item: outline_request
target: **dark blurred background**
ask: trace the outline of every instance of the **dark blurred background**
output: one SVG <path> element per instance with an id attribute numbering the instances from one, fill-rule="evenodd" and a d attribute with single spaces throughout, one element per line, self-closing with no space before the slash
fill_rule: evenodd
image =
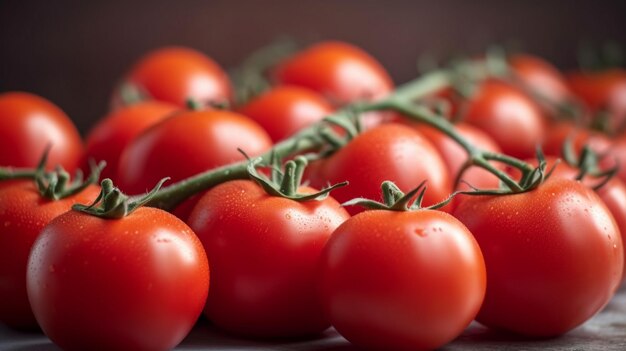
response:
<path id="1" fill-rule="evenodd" d="M 543 56 L 564 69 L 575 68 L 577 50 L 582 39 L 594 42 L 611 40 L 626 45 L 626 1 L 533 1 L 403 1 L 344 0 L 292 1 L 161 0 L 121 1 L 16 1 L 0 0 L 0 91 L 18 90 L 29 91 L 50 99 L 67 112 L 84 134 L 98 117 L 106 113 L 111 90 L 119 78 L 139 56 L 151 49 L 170 44 L 186 45 L 201 50 L 226 67 L 232 67 L 240 62 L 252 51 L 282 35 L 288 35 L 306 42 L 322 39 L 341 39 L 357 44 L 379 59 L 388 69 L 398 84 L 415 76 L 416 58 L 427 51 L 442 56 L 461 51 L 475 54 L 493 43 L 517 43 L 526 51 Z"/>

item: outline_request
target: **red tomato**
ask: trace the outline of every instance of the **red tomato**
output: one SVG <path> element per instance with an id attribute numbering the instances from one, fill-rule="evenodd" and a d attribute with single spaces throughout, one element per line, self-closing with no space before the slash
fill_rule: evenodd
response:
<path id="1" fill-rule="evenodd" d="M 566 179 L 551 178 L 536 189 L 525 193 L 503 196 L 478 196 L 470 197 L 460 203 L 453 213 L 473 234 L 481 248 L 486 263 L 488 284 L 484 302 L 476 320 L 489 327 L 535 337 L 545 337 L 563 334 L 589 319 L 609 302 L 621 282 L 624 260 L 624 253 L 619 230 L 610 212 L 593 190 L 578 182 Z"/>
<path id="2" fill-rule="evenodd" d="M 626 121 L 626 70 L 620 69 L 613 69 L 600 72 L 577 72 L 569 74 L 567 77 L 569 85 L 572 91 L 586 103 L 593 112 L 597 112 L 603 109 L 607 109 L 610 114 L 610 128 L 614 129 L 623 128 Z"/>
<path id="3" fill-rule="evenodd" d="M 482 83 L 474 96 L 469 99 L 464 107 L 463 120 L 481 129 L 491 136 L 498 144 L 504 153 L 519 158 L 529 158 L 535 155 L 537 145 L 541 144 L 545 131 L 544 120 L 540 111 L 533 101 L 526 95 L 517 89 L 502 82 L 490 80 Z"/>
<path id="4" fill-rule="evenodd" d="M 571 96 L 565 77 L 559 72 L 557 68 L 545 60 L 536 56 L 525 54 L 513 55 L 509 60 L 509 64 L 516 75 L 522 82 L 526 86 L 543 97 L 548 99 L 553 102 L 560 103 L 566 102 Z"/>
<path id="5" fill-rule="evenodd" d="M 613 140 L 613 145 L 609 149 L 601 160 L 601 165 L 603 169 L 608 169 L 617 165 L 619 166 L 617 177 L 619 177 L 621 181 L 626 183 L 626 135 L 623 135 Z"/>
<path id="6" fill-rule="evenodd" d="M 338 332 L 355 345 L 366 349 L 427 350 L 438 348 L 458 336 L 474 318 L 480 307 L 485 293 L 485 265 L 479 248 L 471 233 L 455 218 L 441 211 L 421 210 L 413 212 L 403 212 L 371 210 L 359 214 L 349 219 L 336 230 L 327 244 L 322 256 L 320 289 L 325 310 Z"/>
<path id="7" fill-rule="evenodd" d="M 0 153 L 0 166 L 25 167 L 33 168 L 37 166 L 47 146 L 51 145 L 51 149 L 48 155 L 47 168 L 52 168 L 59 164 L 72 173 L 77 168 L 83 149 L 82 140 L 75 126 L 66 114 L 56 106 L 47 100 L 33 94 L 21 92 L 0 93 L 0 148 L 5 151 Z"/>
<path id="8" fill-rule="evenodd" d="M 598 132 L 576 127 L 574 123 L 567 121 L 560 121 L 551 124 L 548 129 L 542 147 L 543 152 L 547 155 L 557 156 L 558 157 L 562 156 L 562 151 L 563 145 L 568 138 L 572 138 L 574 149 L 579 155 L 585 145 L 588 145 L 592 150 L 601 155 L 608 151 L 611 146 L 611 141 L 605 134 Z"/>
<path id="9" fill-rule="evenodd" d="M 26 290 L 26 270 L 28 258 L 31 248 L 43 227 L 54 218 L 70 210 L 72 205 L 76 203 L 90 204 L 99 194 L 99 186 L 91 186 L 76 195 L 59 200 L 50 200 L 42 197 L 33 181 L 27 180 L 13 182 L 0 188 L 0 322 L 14 328 L 23 329 L 34 329 L 38 327 L 30 306 Z"/>
<path id="10" fill-rule="evenodd" d="M 198 235 L 211 259 L 212 278 L 211 287 L 205 310 L 207 317 L 219 327 L 236 334 L 259 337 L 290 337 L 316 334 L 329 327 L 329 323 L 323 314 L 319 297 L 316 293 L 316 271 L 322 249 L 333 230 L 350 216 L 331 196 L 321 200 L 299 202 L 284 198 L 267 195 L 261 187 L 249 180 L 237 180 L 218 185 L 206 193 L 197 204 L 189 219 L 190 225 Z M 303 193 L 311 193 L 312 189 L 304 187 L 299 190 Z"/>
<path id="11" fill-rule="evenodd" d="M 622 238 L 622 242 L 626 244 L 626 187 L 622 181 L 618 178 L 614 177 L 596 191 L 613 216 L 619 229 Z M 551 169 L 554 167 L 551 177 L 563 178 L 573 180 L 578 176 L 579 170 L 563 162 L 557 163 L 557 158 L 548 156 L 546 157 L 547 169 Z M 591 177 L 585 177 L 582 182 L 592 188 L 598 184 L 601 180 Z M 537 166 L 537 159 L 525 161 L 534 166 Z M 626 246 L 624 246 L 624 253 L 626 258 Z M 626 274 L 626 260 L 625 263 L 625 269 L 624 274 Z"/>
<path id="12" fill-rule="evenodd" d="M 140 58 L 127 75 L 126 81 L 137 86 L 141 90 L 146 92 L 151 98 L 172 103 L 185 108 L 189 98 L 204 103 L 214 102 L 218 103 L 231 101 L 232 95 L 232 90 L 228 76 L 216 62 L 199 51 L 183 47 L 164 47 L 151 52 Z"/>
<path id="13" fill-rule="evenodd" d="M 320 93 L 330 101 L 340 106 L 357 101 L 378 99 L 389 94 L 393 88 L 393 83 L 389 75 L 380 63 L 364 51 L 357 47 L 347 43 L 336 41 L 328 41 L 313 45 L 305 49 L 281 63 L 277 70 L 277 80 L 284 84 L 291 84 L 306 87 Z"/>
<path id="14" fill-rule="evenodd" d="M 349 180 L 349 185 L 333 191 L 333 197 L 339 201 L 344 202 L 358 197 L 362 197 L 374 200 L 381 200 L 380 191 L 381 183 L 386 180 L 393 181 L 402 191 L 407 192 L 418 186 L 422 181 L 426 180 L 427 191 L 423 201 L 425 206 L 433 204 L 443 200 L 451 193 L 451 184 L 446 166 L 437 151 L 428 140 L 416 131 L 406 126 L 391 123 L 376 127 L 361 134 L 327 159 L 321 161 L 321 165 L 314 166 L 316 173 L 310 176 L 312 186 L 320 188 L 328 183 L 333 184 Z M 355 206 L 349 206 L 347 211 L 353 214 L 361 212 L 362 208 Z"/>
<path id="15" fill-rule="evenodd" d="M 98 162 L 104 160 L 107 164 L 101 174 L 101 179 L 110 178 L 117 182 L 117 172 L 120 155 L 125 147 L 141 133 L 149 127 L 159 122 L 177 110 L 177 106 L 167 103 L 156 101 L 146 101 L 140 103 L 118 109 L 103 118 L 89 133 L 86 139 L 86 147 L 85 154 L 83 158 L 83 169 L 88 169 L 88 159 L 91 158 Z"/>
<path id="16" fill-rule="evenodd" d="M 302 87 L 292 86 L 278 86 L 253 99 L 240 109 L 240 112 L 254 120 L 262 126 L 268 133 L 274 142 L 280 141 L 294 134 L 298 131 L 322 119 L 333 111 L 332 106 L 320 95 L 315 92 Z"/>
<path id="17" fill-rule="evenodd" d="M 155 208 L 139 208 L 134 213 L 120 220 L 103 219 L 76 211 L 70 211 L 54 219 L 43 230 L 34 245 L 28 262 L 27 291 L 36 318 L 46 335 L 63 350 L 84 350 L 96 348 L 106 350 L 169 350 L 179 343 L 190 331 L 201 312 L 207 297 L 209 284 L 209 271 L 207 258 L 200 242 L 188 226 L 171 214 Z"/>
<path id="18" fill-rule="evenodd" d="M 172 183 L 204 171 L 234 162 L 246 159 L 236 148 L 241 148 L 250 156 L 256 156 L 268 150 L 272 144 L 268 135 L 259 125 L 245 116 L 232 112 L 220 110 L 206 110 L 184 112 L 167 119 L 147 130 L 127 146 L 121 155 L 118 172 L 119 187 L 128 193 L 137 194 L 150 189 L 163 177 L 171 177 Z"/>
<path id="19" fill-rule="evenodd" d="M 451 178 L 455 178 L 467 159 L 467 153 L 459 144 L 439 130 L 425 124 L 416 124 L 415 128 L 432 143 L 441 155 L 446 165 Z M 501 152 L 500 148 L 494 140 L 481 130 L 471 125 L 464 123 L 459 123 L 455 125 L 456 131 L 471 144 L 480 149 L 497 153 Z M 469 190 L 469 184 L 476 188 L 485 189 L 497 189 L 499 185 L 499 179 L 491 173 L 481 168 L 473 167 L 465 171 L 461 179 L 466 183 L 460 183 L 457 189 L 465 190 Z M 503 169 L 504 167 L 496 166 Z"/>

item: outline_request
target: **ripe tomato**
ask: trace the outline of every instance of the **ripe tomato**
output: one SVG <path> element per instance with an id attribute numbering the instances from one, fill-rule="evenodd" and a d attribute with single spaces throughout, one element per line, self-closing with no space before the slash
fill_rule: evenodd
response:
<path id="1" fill-rule="evenodd" d="M 315 92 L 302 87 L 292 86 L 278 86 L 253 99 L 240 109 L 240 112 L 254 120 L 262 126 L 268 133 L 275 143 L 290 136 L 300 130 L 320 120 L 331 113 L 333 110 L 332 106 L 320 95 Z"/>
<path id="2" fill-rule="evenodd" d="M 0 166 L 25 167 L 33 168 L 37 166 L 46 147 L 50 145 L 51 149 L 48 155 L 47 168 L 52 168 L 59 164 L 72 173 L 77 168 L 82 152 L 82 140 L 75 126 L 66 114 L 56 106 L 47 100 L 33 94 L 22 92 L 9 92 L 0 94 L 0 148 L 5 151 L 0 154 Z"/>
<path id="3" fill-rule="evenodd" d="M 595 152 L 601 155 L 608 151 L 611 147 L 611 140 L 603 133 L 582 128 L 576 127 L 574 123 L 567 121 L 560 121 L 551 124 L 547 131 L 545 139 L 542 145 L 542 149 L 545 154 L 560 157 L 562 154 L 562 149 L 564 144 L 568 138 L 572 138 L 574 149 L 579 154 L 586 144 Z"/>
<path id="4" fill-rule="evenodd" d="M 103 219 L 76 211 L 70 211 L 54 219 L 43 230 L 34 245 L 28 262 L 27 291 L 35 316 L 45 334 L 56 344 L 65 350 L 83 350 L 96 348 L 110 350 L 169 350 L 179 343 L 190 331 L 201 312 L 207 297 L 209 284 L 209 269 L 206 255 L 199 240 L 188 226 L 171 214 L 155 208 L 139 208 L 134 213 L 120 220 Z"/>
<path id="5" fill-rule="evenodd" d="M 540 111 L 533 101 L 525 94 L 512 86 L 505 83 L 493 80 L 489 80 L 482 83 L 475 95 L 468 100 L 464 107 L 463 120 L 483 130 L 495 140 L 505 154 L 520 158 L 529 158 L 535 156 L 536 146 L 540 144 L 545 133 L 545 129 L 543 117 Z"/>
<path id="6" fill-rule="evenodd" d="M 128 193 L 138 194 L 150 189 L 163 177 L 171 177 L 171 181 L 175 182 L 204 171 L 237 161 L 246 159 L 236 148 L 240 148 L 251 156 L 257 156 L 270 148 L 272 144 L 268 135 L 259 125 L 245 116 L 232 112 L 220 110 L 186 111 L 167 119 L 147 130 L 135 139 L 126 147 L 121 156 L 118 171 L 119 188 Z"/>
<path id="7" fill-rule="evenodd" d="M 389 75 L 380 63 L 360 48 L 347 43 L 336 41 L 328 41 L 318 43 L 307 48 L 287 59 L 278 66 L 276 77 L 280 83 L 302 86 L 316 91 L 338 106 L 342 106 L 356 101 L 373 100 L 386 96 L 393 88 L 393 83 Z"/>
<path id="8" fill-rule="evenodd" d="M 513 71 L 522 82 L 526 86 L 543 97 L 548 99 L 553 102 L 560 103 L 566 102 L 571 97 L 571 93 L 567 85 L 565 78 L 557 68 L 545 60 L 536 56 L 525 54 L 519 54 L 513 56 L 509 59 L 509 63 Z"/>
<path id="9" fill-rule="evenodd" d="M 101 179 L 110 178 L 117 182 L 117 172 L 120 154 L 127 145 L 142 132 L 151 126 L 159 122 L 176 111 L 178 107 L 172 104 L 156 101 L 145 101 L 126 107 L 121 108 L 104 117 L 89 133 L 86 139 L 86 148 L 83 160 L 83 169 L 88 169 L 88 161 L 91 157 L 98 162 L 104 160 L 107 164 L 101 174 Z"/>
<path id="10" fill-rule="evenodd" d="M 23 329 L 34 329 L 38 327 L 30 306 L 26 290 L 26 270 L 28 258 L 31 248 L 43 227 L 54 218 L 70 210 L 72 205 L 76 203 L 91 203 L 99 194 L 99 186 L 90 186 L 78 194 L 58 200 L 50 200 L 41 196 L 34 182 L 30 180 L 22 180 L 13 182 L 0 188 L 0 322 L 14 328 Z"/>
<path id="11" fill-rule="evenodd" d="M 619 165 L 617 176 L 621 181 L 626 183 L 626 135 L 623 135 L 613 140 L 612 147 L 609 148 L 601 160 L 601 164 L 602 168 L 606 169 Z"/>
<path id="12" fill-rule="evenodd" d="M 176 104 L 181 107 L 186 107 L 188 99 L 206 103 L 215 102 L 219 103 L 231 101 L 232 95 L 232 90 L 228 76 L 216 62 L 199 51 L 183 47 L 164 47 L 151 52 L 139 59 L 126 76 L 126 82 L 135 85 L 142 91 L 146 92 L 151 98 Z"/>
<path id="13" fill-rule="evenodd" d="M 424 205 L 427 206 L 443 200 L 451 193 L 451 184 L 446 166 L 437 151 L 428 140 L 416 131 L 409 127 L 390 123 L 373 128 L 359 135 L 326 160 L 320 160 L 321 164 L 314 166 L 315 173 L 310 176 L 312 187 L 320 188 L 329 183 L 333 184 L 348 181 L 350 185 L 333 190 L 333 197 L 339 201 L 344 202 L 358 197 L 362 197 L 374 200 L 382 200 L 380 196 L 380 186 L 383 181 L 389 180 L 395 183 L 402 191 L 406 192 L 416 187 L 425 180 L 428 189 L 424 198 Z M 362 208 L 355 206 L 349 206 L 347 211 L 353 214 L 361 212 Z"/>
<path id="14" fill-rule="evenodd" d="M 596 192 L 610 211 L 615 220 L 622 238 L 622 242 L 626 244 L 626 186 L 618 177 L 613 177 Z M 578 176 L 579 170 L 563 162 L 557 163 L 557 158 L 548 156 L 545 160 L 547 163 L 547 169 L 553 169 L 551 176 L 553 178 L 563 178 L 573 180 Z M 592 177 L 585 177 L 582 183 L 592 188 L 597 185 L 600 180 Z M 526 161 L 531 165 L 536 166 L 538 161 L 535 159 Z M 624 254 L 626 258 L 626 246 L 624 246 Z M 626 260 L 625 263 L 625 271 L 623 272 L 626 276 Z"/>
<path id="15" fill-rule="evenodd" d="M 416 124 L 415 128 L 432 143 L 439 152 L 445 162 L 451 178 L 455 177 L 461 169 L 467 159 L 467 152 L 457 143 L 439 130 L 425 124 Z M 500 148 L 496 142 L 483 131 L 471 125 L 462 122 L 455 125 L 456 131 L 471 144 L 480 149 L 497 153 L 501 152 Z M 469 190 L 469 184 L 476 188 L 485 189 L 497 189 L 499 182 L 498 178 L 491 173 L 481 168 L 473 167 L 465 171 L 461 179 L 467 183 L 460 183 L 457 189 L 464 190 Z"/>
<path id="16" fill-rule="evenodd" d="M 572 91 L 586 103 L 593 113 L 604 109 L 608 110 L 611 131 L 624 128 L 626 121 L 626 70 L 620 69 L 613 69 L 600 72 L 575 72 L 568 75 L 567 77 L 569 85 Z"/>
<path id="17" fill-rule="evenodd" d="M 219 327 L 236 334 L 258 337 L 291 337 L 316 334 L 329 327 L 329 323 L 323 314 L 319 297 L 316 293 L 316 271 L 322 249 L 333 230 L 350 216 L 331 196 L 324 199 L 299 202 L 289 199 L 269 195 L 257 184 L 248 180 L 235 180 L 218 185 L 206 193 L 197 204 L 188 221 L 201 240 L 211 261 L 212 283 L 205 310 L 205 315 Z M 299 192 L 310 193 L 314 191 L 303 186 Z"/>
<path id="18" fill-rule="evenodd" d="M 586 321 L 607 304 L 621 282 L 624 260 L 624 253 L 619 230 L 610 212 L 593 190 L 578 182 L 560 178 L 551 178 L 536 189 L 523 193 L 504 196 L 478 196 L 470 197 L 461 202 L 453 213 L 473 234 L 481 248 L 487 269 L 487 293 L 476 321 L 489 327 L 535 337 L 545 337 L 563 334 Z"/>
<path id="19" fill-rule="evenodd" d="M 480 308 L 485 292 L 485 265 L 479 248 L 471 233 L 457 220 L 444 212 L 429 210 L 420 210 L 413 212 L 401 212 L 381 210 L 370 210 L 350 218 L 333 233 L 322 254 L 320 289 L 325 310 L 338 332 L 355 345 L 366 349 L 427 350 L 438 348 L 458 336 L 471 322 Z"/>

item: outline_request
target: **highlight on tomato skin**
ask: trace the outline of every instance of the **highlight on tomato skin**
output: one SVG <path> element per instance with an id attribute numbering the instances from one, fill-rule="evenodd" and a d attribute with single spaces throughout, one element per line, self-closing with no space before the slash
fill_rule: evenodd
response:
<path id="1" fill-rule="evenodd" d="M 74 172 L 78 167 L 83 150 L 82 140 L 76 127 L 70 118 L 57 106 L 48 100 L 37 95 L 25 92 L 8 92 L 0 94 L 0 148 L 5 151 L 0 153 L 0 166 L 36 168 L 45 149 L 50 145 L 46 168 L 51 169 L 59 165 L 63 166 L 68 172 Z"/>
<path id="2" fill-rule="evenodd" d="M 89 167 L 89 160 L 105 161 L 106 165 L 101 174 L 101 178 L 111 178 L 116 184 L 119 161 L 123 149 L 144 131 L 150 127 L 156 124 L 180 109 L 178 106 L 169 103 L 152 100 L 148 100 L 125 107 L 121 107 L 105 116 L 90 130 L 85 139 L 85 149 L 81 166 L 85 172 Z"/>
<path id="3" fill-rule="evenodd" d="M 170 182 L 175 182 L 202 172 L 237 161 L 242 161 L 246 158 L 238 149 L 244 150 L 250 157 L 257 156 L 271 148 L 272 142 L 265 130 L 250 118 L 234 112 L 223 110 L 200 110 L 183 112 L 165 120 L 149 129 L 132 141 L 122 152 L 118 170 L 119 188 L 130 194 L 141 194 L 152 188 L 160 180 L 165 177 L 170 177 Z"/>
<path id="4" fill-rule="evenodd" d="M 426 180 L 428 189 L 424 198 L 424 206 L 431 205 L 446 199 L 452 191 L 450 176 L 443 160 L 433 145 L 417 131 L 404 125 L 390 123 L 381 125 L 366 131 L 356 137 L 338 151 L 326 159 L 320 160 L 319 164 L 314 166 L 309 178 L 312 186 L 319 188 L 324 187 L 328 181 L 332 184 L 347 181 L 349 185 L 333 191 L 333 195 L 339 202 L 344 202 L 360 197 L 376 200 L 380 200 L 380 184 L 387 180 L 393 181 L 401 190 L 406 192 L 414 188 L 422 181 Z M 348 212 L 353 215 L 365 210 L 358 206 L 347 206 Z"/>
<path id="5" fill-rule="evenodd" d="M 296 201 L 278 196 L 269 195 L 257 184 L 250 180 L 235 180 L 223 183 L 213 188 L 201 197 L 187 221 L 200 239 L 211 261 L 212 281 L 204 314 L 219 328 L 233 334 L 250 338 L 285 338 L 308 337 L 318 335 L 331 325 L 323 312 L 317 290 L 316 274 L 321 253 L 332 232 L 350 216 L 332 195 L 320 200 Z M 312 194 L 318 191 L 308 187 L 300 187 L 297 193 Z"/>
<path id="6" fill-rule="evenodd" d="M 121 94 L 125 84 L 130 84 L 141 95 L 147 95 L 143 98 L 163 101 L 175 104 L 182 108 L 186 107 L 189 99 L 205 104 L 231 102 L 233 95 L 230 80 L 225 72 L 213 59 L 194 49 L 180 46 L 173 46 L 159 48 L 149 52 L 137 60 L 126 75 L 123 82 L 117 88 L 113 95 L 112 104 L 114 108 L 125 105 L 124 98 Z"/>
<path id="7" fill-rule="evenodd" d="M 610 211 L 594 191 L 582 183 L 555 177 L 548 180 L 535 189 L 524 193 L 504 196 L 485 195 L 468 197 L 455 208 L 453 215 L 466 225 L 479 243 L 485 261 L 488 282 L 486 296 L 476 320 L 490 328 L 518 334 L 532 338 L 553 337 L 564 334 L 590 319 L 610 301 L 622 281 L 624 265 L 624 250 L 619 229 Z"/>
<path id="8" fill-rule="evenodd" d="M 269 90 L 254 98 L 239 109 L 239 112 L 251 118 L 261 125 L 268 133 L 274 142 L 280 141 L 294 134 L 298 131 L 312 124 L 321 120 L 332 112 L 335 109 L 322 96 L 314 91 L 299 86 L 279 85 Z"/>
<path id="9" fill-rule="evenodd" d="M 339 41 L 323 41 L 310 46 L 281 62 L 276 69 L 275 76 L 280 83 L 306 87 L 319 93 L 337 106 L 342 106 L 349 103 L 360 101 L 369 101 L 379 99 L 387 95 L 393 90 L 394 84 L 386 70 L 378 61 L 363 50 L 351 44 Z"/>
<path id="10" fill-rule="evenodd" d="M 325 311 L 337 331 L 358 348 L 377 350 L 389 349 L 398 350 L 432 350 L 445 345 L 461 334 L 478 313 L 485 294 L 486 283 L 485 264 L 479 247 L 472 235 L 463 224 L 447 213 L 431 210 L 406 211 L 370 210 L 354 215 L 335 230 L 325 248 L 321 259 L 320 272 L 320 289 Z"/>
<path id="11" fill-rule="evenodd" d="M 508 60 L 511 68 L 524 85 L 537 94 L 555 103 L 564 103 L 573 97 L 570 90 L 565 77 L 558 69 L 549 62 L 537 56 L 526 54 L 517 54 L 512 56 Z"/>
<path id="12" fill-rule="evenodd" d="M 488 80 L 481 83 L 474 95 L 467 100 L 462 108 L 461 118 L 465 122 L 475 126 L 484 131 L 496 141 L 505 154 L 524 159 L 535 156 L 536 146 L 542 142 L 546 131 L 545 119 L 537 105 L 528 95 L 516 88 L 503 82 L 495 80 Z"/>
<path id="13" fill-rule="evenodd" d="M 27 290 L 32 309 L 43 332 L 57 345 L 65 350 L 86 350 L 95 347 L 107 350 L 171 350 L 186 337 L 196 322 L 204 306 L 209 288 L 209 264 L 201 243 L 191 229 L 183 222 L 165 211 L 153 208 L 142 207 L 123 219 L 105 219 L 77 211 L 69 211 L 54 219 L 44 228 L 34 245 L 28 261 Z"/>

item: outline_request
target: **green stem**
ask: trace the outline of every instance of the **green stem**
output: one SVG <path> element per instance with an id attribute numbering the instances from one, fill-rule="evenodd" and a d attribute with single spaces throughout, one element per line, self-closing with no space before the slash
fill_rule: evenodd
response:
<path id="1" fill-rule="evenodd" d="M 505 182 L 513 192 L 523 191 L 519 185 L 504 173 L 494 167 L 484 160 L 489 159 L 502 161 L 512 165 L 526 173 L 530 166 L 523 162 L 506 156 L 487 153 L 476 148 L 466 140 L 457 132 L 452 124 L 425 107 L 413 103 L 421 98 L 434 93 L 451 85 L 455 72 L 448 70 L 436 70 L 399 87 L 385 99 L 375 102 L 353 104 L 330 115 L 327 119 L 347 120 L 355 113 L 359 114 L 370 111 L 383 110 L 393 110 L 432 126 L 446 134 L 466 150 L 473 163 L 493 173 Z M 171 210 L 187 198 L 223 182 L 236 179 L 248 179 L 249 175 L 247 171 L 248 161 L 242 161 L 204 172 L 165 187 L 155 192 L 151 198 L 147 200 L 146 205 Z M 272 155 L 284 158 L 298 154 L 306 151 L 319 150 L 327 145 L 327 139 L 321 136 L 319 123 L 303 130 L 294 136 L 275 145 L 272 149 L 260 156 L 261 160 L 270 160 Z M 489 69 L 484 65 L 471 63 L 464 67 L 467 71 L 471 72 L 474 79 L 480 79 L 490 75 Z M 135 200 L 140 197 L 136 196 L 130 199 Z"/>
<path id="2" fill-rule="evenodd" d="M 17 179 L 34 179 L 37 174 L 37 169 L 20 168 L 4 167 L 0 167 L 0 181 L 4 180 Z"/>

